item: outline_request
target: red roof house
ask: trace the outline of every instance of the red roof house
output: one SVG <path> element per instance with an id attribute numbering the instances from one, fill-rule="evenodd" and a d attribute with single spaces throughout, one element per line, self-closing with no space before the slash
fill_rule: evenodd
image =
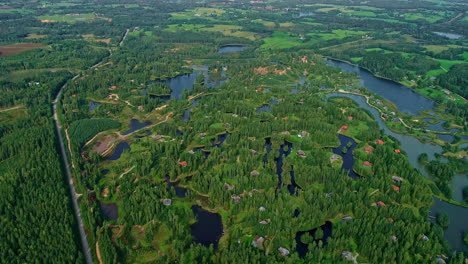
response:
<path id="1" fill-rule="evenodd" d="M 351 116 L 346 117 L 349 119 L 347 120 L 353 120 L 353 117 Z"/>
<path id="2" fill-rule="evenodd" d="M 363 165 L 367 167 L 371 166 L 371 163 L 369 161 L 365 161 L 364 160 Z"/>
<path id="3" fill-rule="evenodd" d="M 186 167 L 188 163 L 185 161 L 181 161 L 183 162 L 179 162 L 179 165 L 183 167 Z"/>
<path id="4" fill-rule="evenodd" d="M 393 186 L 393 190 L 399 192 L 400 190 L 400 188 L 398 186 L 392 185 Z"/>
<path id="5" fill-rule="evenodd" d="M 385 143 L 381 140 L 379 139 L 375 141 L 377 142 L 376 143 L 381 145 Z"/>
<path id="6" fill-rule="evenodd" d="M 282 120 L 288 120 L 288 117 L 283 117 Z"/>
<path id="7" fill-rule="evenodd" d="M 262 91 L 264 89 L 260 88 L 257 88 L 257 91 Z"/>
<path id="8" fill-rule="evenodd" d="M 71 96 L 75 97 L 78 95 L 74 94 Z"/>
<path id="9" fill-rule="evenodd" d="M 343 130 L 347 130 L 348 128 L 348 126 L 343 126 L 339 129 Z"/>
<path id="10" fill-rule="evenodd" d="M 364 151 L 365 149 L 365 152 L 370 153 L 374 152 L 372 151 L 374 150 L 370 147 L 365 147 Z"/>
<path id="11" fill-rule="evenodd" d="M 394 151 L 395 153 L 399 153 L 402 152 L 398 149 L 395 149 Z"/>
<path id="12" fill-rule="evenodd" d="M 378 201 L 377 204 L 381 206 L 386 207 L 386 204 L 384 202 L 380 201 Z"/>

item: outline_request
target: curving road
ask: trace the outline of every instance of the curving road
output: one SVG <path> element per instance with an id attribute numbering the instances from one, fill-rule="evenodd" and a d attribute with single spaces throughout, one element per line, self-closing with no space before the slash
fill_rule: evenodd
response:
<path id="1" fill-rule="evenodd" d="M 56 97 L 53 102 L 53 114 L 54 122 L 59 141 L 60 148 L 63 161 L 66 170 L 66 174 L 70 192 L 71 193 L 73 208 L 78 225 L 83 251 L 85 258 L 87 264 L 92 264 L 93 262 L 83 223 L 78 203 L 78 197 L 76 193 L 75 188 L 73 181 L 69 163 L 67 155 L 65 150 L 65 146 L 61 132 L 61 126 L 57 111 L 57 105 L 62 95 L 63 91 L 66 87 L 67 83 L 65 83 L 60 89 Z M 121 46 L 125 39 L 129 31 L 128 28 L 124 37 L 118 45 Z M 101 64 L 101 63 L 106 57 L 96 64 L 90 68 L 93 68 Z M 70 80 L 74 80 L 80 76 L 79 73 Z M 111 49 L 109 55 L 110 57 L 112 54 Z"/>

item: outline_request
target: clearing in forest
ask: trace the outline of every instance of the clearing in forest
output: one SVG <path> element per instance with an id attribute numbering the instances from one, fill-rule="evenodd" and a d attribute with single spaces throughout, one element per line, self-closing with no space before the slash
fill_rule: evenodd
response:
<path id="1" fill-rule="evenodd" d="M 14 44 L 10 45 L 0 46 L 0 57 L 3 56 L 9 56 L 21 53 L 22 52 L 34 49 L 40 48 L 44 48 L 46 47 L 39 43 L 23 43 L 19 44 Z"/>

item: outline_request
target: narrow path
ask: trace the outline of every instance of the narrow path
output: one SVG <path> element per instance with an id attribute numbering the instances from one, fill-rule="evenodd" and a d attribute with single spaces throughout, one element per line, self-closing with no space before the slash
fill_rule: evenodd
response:
<path id="1" fill-rule="evenodd" d="M 124 35 L 124 36 L 119 44 L 120 48 L 122 46 L 124 42 L 128 35 L 129 31 L 129 29 L 127 29 L 125 34 Z"/>
<path id="2" fill-rule="evenodd" d="M 21 108 L 24 106 L 21 105 L 19 105 L 17 106 L 5 109 L 0 110 L 0 112 L 5 112 Z"/>
<path id="3" fill-rule="evenodd" d="M 448 23 L 451 23 L 455 20 L 459 18 L 464 15 L 463 11 L 462 13 L 459 13 L 456 17 L 452 18 L 449 22 L 448 20 Z"/>
<path id="4" fill-rule="evenodd" d="M 93 264 L 93 260 L 91 254 L 84 227 L 78 203 L 78 198 L 73 181 L 71 170 L 67 155 L 65 150 L 65 146 L 61 132 L 62 126 L 58 117 L 57 106 L 58 102 L 59 102 L 63 92 L 67 85 L 66 82 L 60 89 L 57 95 L 52 104 L 53 108 L 53 117 L 56 130 L 59 142 L 61 154 L 66 171 L 66 174 L 70 192 L 72 197 L 72 202 L 73 208 L 77 222 L 83 251 L 85 258 L 87 264 Z M 106 57 L 104 57 L 101 61 L 89 68 L 92 68 L 99 66 Z M 79 73 L 70 80 L 74 80 L 80 76 Z M 123 43 L 124 39 L 120 42 L 120 46 Z M 113 55 L 110 51 L 109 56 Z"/>

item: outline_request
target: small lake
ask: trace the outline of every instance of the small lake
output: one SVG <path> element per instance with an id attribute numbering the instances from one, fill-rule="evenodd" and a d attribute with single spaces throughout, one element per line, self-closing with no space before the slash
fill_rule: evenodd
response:
<path id="1" fill-rule="evenodd" d="M 171 182 L 168 176 L 167 178 L 166 176 L 165 180 L 167 184 L 169 187 L 173 187 L 175 192 L 176 196 L 180 198 L 185 198 L 187 194 L 187 189 L 180 187 L 178 182 Z"/>
<path id="2" fill-rule="evenodd" d="M 441 36 L 452 40 L 456 40 L 461 38 L 464 36 L 457 34 L 452 33 L 436 32 L 432 32 L 435 34 L 439 36 Z"/>
<path id="3" fill-rule="evenodd" d="M 220 47 L 217 52 L 218 54 L 229 53 L 240 52 L 246 49 L 247 47 L 244 45 L 226 45 L 221 47 Z"/>
<path id="4" fill-rule="evenodd" d="M 256 112 L 259 113 L 271 112 L 272 110 L 272 106 L 268 104 L 265 104 L 260 107 L 256 108 Z"/>
<path id="5" fill-rule="evenodd" d="M 130 129 L 123 133 L 123 135 L 127 135 L 135 131 L 143 128 L 152 124 L 153 123 L 149 121 L 141 122 L 139 120 L 135 119 L 131 119 L 129 125 Z"/>
<path id="6" fill-rule="evenodd" d="M 100 106 L 102 104 L 93 101 L 89 101 L 89 108 L 90 110 L 88 111 L 93 112 L 95 112 L 96 108 Z"/>
<path id="7" fill-rule="evenodd" d="M 130 149 L 130 147 L 128 143 L 126 142 L 120 142 L 116 147 L 114 151 L 111 155 L 107 157 L 107 160 L 115 160 L 119 159 L 122 154 L 125 150 Z"/>
<path id="8" fill-rule="evenodd" d="M 118 207 L 116 203 L 100 203 L 101 213 L 105 219 L 106 218 L 108 220 L 117 220 L 118 218 Z"/>
<path id="9" fill-rule="evenodd" d="M 344 136 L 345 135 L 338 134 L 338 140 L 339 138 L 341 144 L 337 148 L 333 148 L 333 153 L 338 155 L 342 157 L 343 160 L 342 169 L 348 171 L 348 176 L 353 179 L 356 179 L 360 177 L 360 176 L 355 173 L 353 169 L 354 161 L 353 150 L 356 148 L 357 144 L 352 138 Z M 346 153 L 343 153 L 343 149 L 345 149 L 346 147 Z M 349 148 L 348 144 L 351 144 Z"/>
<path id="10" fill-rule="evenodd" d="M 317 228 L 312 229 L 307 231 L 301 231 L 296 233 L 296 238 L 295 236 L 296 244 L 296 250 L 301 258 L 304 258 L 309 251 L 309 245 L 311 244 L 306 244 L 301 241 L 301 237 L 306 234 L 311 236 L 314 238 L 315 233 L 316 233 L 319 228 L 322 229 L 323 233 L 323 237 L 319 238 L 313 239 L 314 242 L 318 244 L 321 239 L 322 243 L 322 247 L 326 246 L 328 242 L 327 243 L 328 238 L 332 236 L 332 231 L 333 227 L 331 222 L 327 221 L 325 224 Z"/>
<path id="11" fill-rule="evenodd" d="M 280 147 L 279 150 L 279 154 L 278 158 L 275 158 L 276 166 L 276 172 L 278 177 L 278 181 L 277 190 L 281 189 L 283 182 L 282 183 L 283 163 L 283 159 L 289 155 L 292 151 L 293 144 L 289 142 L 285 141 L 284 142 Z"/>
<path id="12" fill-rule="evenodd" d="M 401 112 L 413 115 L 418 115 L 418 111 L 427 110 L 434 110 L 435 106 L 434 102 L 417 93 L 411 89 L 398 83 L 388 80 L 376 77 L 368 71 L 359 67 L 340 61 L 330 59 L 326 59 L 327 65 L 334 67 L 340 68 L 343 72 L 356 73 L 360 79 L 360 85 L 379 95 L 395 104 Z"/>
<path id="13" fill-rule="evenodd" d="M 454 140 L 454 136 L 447 134 L 437 134 L 437 137 L 442 140 L 448 143 L 452 143 Z"/>
<path id="14" fill-rule="evenodd" d="M 219 240 L 223 233 L 223 227 L 220 215 L 216 213 L 212 213 L 205 210 L 201 207 L 197 205 L 193 205 L 192 210 L 195 215 L 198 221 L 191 226 L 191 233 L 195 243 L 199 243 L 207 247 L 212 243 L 216 250 Z"/>

